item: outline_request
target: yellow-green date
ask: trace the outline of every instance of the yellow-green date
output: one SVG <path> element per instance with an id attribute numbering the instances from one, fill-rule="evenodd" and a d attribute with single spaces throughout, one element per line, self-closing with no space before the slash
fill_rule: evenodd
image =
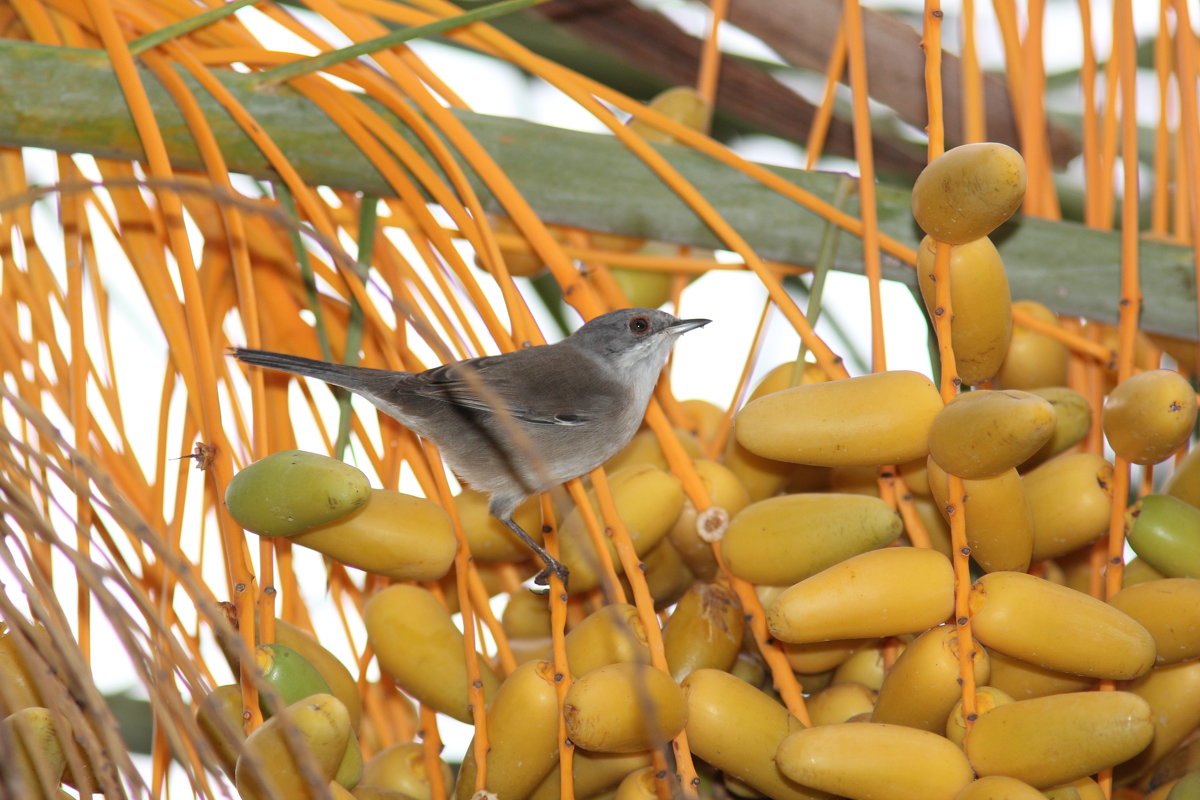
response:
<path id="1" fill-rule="evenodd" d="M 225 501 L 230 514 L 244 528 L 262 536 L 288 537 L 347 516 L 366 502 L 370 488 L 367 478 L 360 470 L 337 459 L 297 450 L 277 452 L 253 463 L 236 474 L 226 488 Z"/>

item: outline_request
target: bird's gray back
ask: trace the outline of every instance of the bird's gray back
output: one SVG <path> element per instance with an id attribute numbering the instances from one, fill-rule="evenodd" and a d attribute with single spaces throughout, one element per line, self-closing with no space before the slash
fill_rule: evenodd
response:
<path id="1" fill-rule="evenodd" d="M 529 495 L 546 490 L 594 469 L 620 450 L 636 432 L 645 410 L 629 387 L 613 377 L 601 359 L 563 343 L 455 363 L 375 384 L 366 395 L 374 404 L 422 436 L 436 442 L 446 463 L 474 488 L 501 496 L 497 502 L 515 505 Z"/>

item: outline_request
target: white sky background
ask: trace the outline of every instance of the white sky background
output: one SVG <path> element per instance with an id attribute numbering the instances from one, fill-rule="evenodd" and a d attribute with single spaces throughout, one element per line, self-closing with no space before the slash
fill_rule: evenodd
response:
<path id="1" fill-rule="evenodd" d="M 766 293 L 752 274 L 728 271 L 712 273 L 693 283 L 685 292 L 682 315 L 709 317 L 714 323 L 682 338 L 676 349 L 672 382 L 677 398 L 699 397 L 727 405 L 741 371 Z M 522 117 L 546 124 L 589 131 L 603 131 L 602 125 L 557 91 L 499 62 L 433 42 L 414 42 L 411 47 L 479 113 Z M 139 288 L 121 289 L 134 276 L 115 267 L 110 273 L 111 333 L 124 362 L 149 364 L 148 374 L 160 376 L 165 362 L 158 325 Z M 923 315 L 906 288 L 884 282 L 884 314 L 888 368 L 930 372 Z M 851 340 L 843 342 L 823 324 L 817 330 L 843 356 L 852 348 L 869 360 L 870 342 L 865 278 L 833 272 L 827 282 L 824 314 L 837 317 Z M 1082 56 L 1074 3 L 1051 3 L 1047 9 L 1047 69 L 1051 72 L 1076 66 Z M 94 652 L 105 654 L 97 663 L 97 685 L 106 693 L 128 688 L 141 695 L 143 689 L 134 683 L 119 642 L 99 624 L 94 629 Z M 754 160 L 802 168 L 804 152 L 795 145 L 760 135 L 733 142 L 734 149 Z M 759 362 L 758 374 L 796 356 L 798 338 L 776 313 Z M 156 418 L 161 386 L 120 384 L 126 419 Z M 689 31 L 702 33 L 707 19 L 698 5 L 672 0 L 642 3 L 667 13 Z M 309 48 L 278 29 L 250 7 L 238 13 L 245 22 L 270 34 L 273 48 L 311 53 Z M 340 630 L 340 624 L 323 595 L 323 580 L 313 580 L 309 599 L 323 629 Z M 770 58 L 770 51 L 752 38 L 726 27 L 721 41 L 729 50 Z M 449 758 L 456 758 L 465 749 L 471 729 L 451 721 L 442 727 Z M 1100 58 L 1107 54 L 1110 2 L 1093 2 L 1093 17 L 1097 23 L 1096 47 Z M 1157 3 L 1134 2 L 1138 31 L 1154 30 L 1157 24 Z M 981 33 L 977 41 L 985 67 L 1001 63 L 999 40 Z M 943 2 L 948 22 L 944 30 L 947 47 L 954 50 L 959 2 Z M 989 2 L 976 2 L 980 31 L 995 30 Z M 868 5 L 921 9 L 919 0 L 892 0 Z M 145 430 L 142 452 L 153 460 L 155 430 Z M 830 160 L 822 168 L 852 171 L 854 162 Z M 313 554 L 309 560 L 314 576 L 324 576 L 320 558 Z M 319 451 L 321 442 L 314 433 L 300 444 Z M 190 796 L 180 774 L 175 796 Z M 1156 120 L 1158 109 L 1147 105 L 1143 117 Z M 52 156 L 48 156 L 46 174 L 54 174 Z M 69 568 L 60 564 L 58 575 L 70 575 Z M 498 290 L 491 287 L 492 297 L 500 307 Z M 215 531 L 208 531 L 210 545 L 215 546 Z M 1149 102 L 1154 96 L 1145 90 L 1140 96 Z M 180 453 L 190 450 L 190 444 L 181 443 Z M 52 214 L 42 224 L 57 224 Z M 345 40 L 330 34 L 335 44 Z M 35 173 L 30 180 L 45 183 Z"/>

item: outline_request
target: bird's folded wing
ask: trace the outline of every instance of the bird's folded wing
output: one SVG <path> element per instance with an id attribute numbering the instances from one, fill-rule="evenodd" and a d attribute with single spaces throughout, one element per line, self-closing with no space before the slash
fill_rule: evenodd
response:
<path id="1" fill-rule="evenodd" d="M 562 408 L 562 403 L 549 403 L 545 394 L 531 389 L 527 379 L 523 391 L 510 376 L 512 361 L 495 357 L 485 357 L 435 368 L 414 377 L 418 379 L 411 388 L 414 393 L 424 397 L 475 411 L 494 414 L 506 412 L 515 419 L 532 424 L 567 426 L 579 426 L 587 423 L 593 416 L 580 408 Z"/>

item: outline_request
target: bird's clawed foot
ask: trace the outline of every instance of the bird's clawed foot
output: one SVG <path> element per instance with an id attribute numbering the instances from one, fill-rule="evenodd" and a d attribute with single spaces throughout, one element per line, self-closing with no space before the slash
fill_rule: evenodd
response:
<path id="1" fill-rule="evenodd" d="M 546 566 L 532 579 L 530 590 L 537 594 L 546 594 L 549 590 L 550 574 L 556 575 L 562 583 L 565 591 L 568 583 L 569 571 L 562 563 L 550 557 L 546 562 Z"/>

